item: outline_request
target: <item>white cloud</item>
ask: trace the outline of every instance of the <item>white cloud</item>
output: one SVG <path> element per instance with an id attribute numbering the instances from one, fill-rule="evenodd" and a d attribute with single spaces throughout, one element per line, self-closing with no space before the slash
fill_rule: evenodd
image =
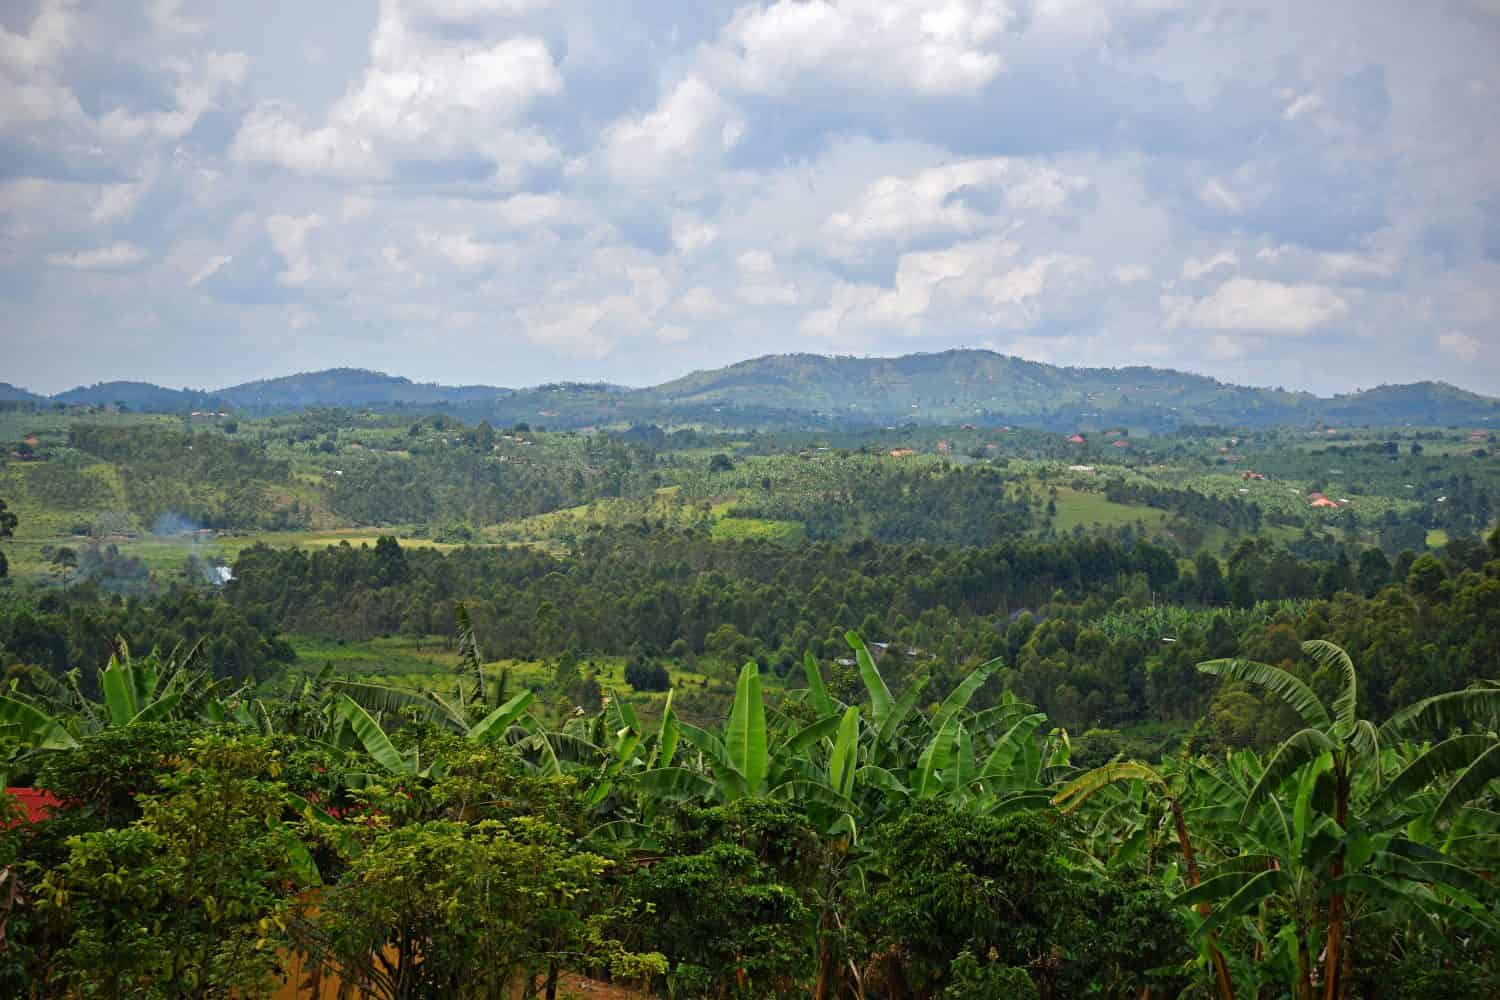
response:
<path id="1" fill-rule="evenodd" d="M 1483 343 L 1477 338 L 1471 335 L 1455 331 L 1451 331 L 1441 334 L 1437 339 L 1438 345 L 1441 350 L 1465 362 L 1472 362 L 1478 359 L 1484 348 Z"/>
<path id="2" fill-rule="evenodd" d="M 307 246 L 308 238 L 313 231 L 325 224 L 325 219 L 317 213 L 300 216 L 279 213 L 271 216 L 266 220 L 265 227 L 273 245 L 286 264 L 285 269 L 276 276 L 277 283 L 287 286 L 299 286 L 307 284 L 315 275 L 315 268 Z"/>
<path id="3" fill-rule="evenodd" d="M 1349 302 L 1327 287 L 1311 284 L 1290 284 L 1240 277 L 1225 282 L 1209 295 L 1200 299 L 1164 296 L 1162 300 L 1169 328 L 1180 328 L 1304 335 L 1338 322 L 1349 314 Z"/>
<path id="4" fill-rule="evenodd" d="M 186 16 L 182 9 L 186 0 L 151 0 L 147 5 L 147 16 L 152 25 L 157 31 L 171 34 L 194 35 L 200 34 L 208 27 L 208 22 L 203 19 Z"/>
<path id="5" fill-rule="evenodd" d="M 292 108 L 275 102 L 265 102 L 248 114 L 234 141 L 233 154 L 245 162 L 271 164 L 302 172 L 383 178 L 404 158 L 431 162 L 470 154 L 490 157 L 508 182 L 518 170 L 554 159 L 556 151 L 544 137 L 513 127 L 523 113 L 540 99 L 562 92 L 563 81 L 546 43 L 535 37 L 515 36 L 480 43 L 425 33 L 396 0 L 384 0 L 370 43 L 371 62 L 360 80 L 335 103 L 322 126 L 306 127 Z"/>
<path id="6" fill-rule="evenodd" d="M 146 261 L 150 256 L 144 249 L 129 242 L 119 241 L 106 246 L 77 252 L 50 253 L 45 256 L 46 262 L 54 267 L 80 271 L 104 271 L 129 269 Z"/>
<path id="7" fill-rule="evenodd" d="M 1323 109 L 1324 102 L 1321 96 L 1314 91 L 1299 95 L 1289 95 L 1288 103 L 1283 113 L 1283 119 L 1292 121 Z"/>
<path id="8" fill-rule="evenodd" d="M 555 194 L 520 193 L 495 203 L 493 214 L 500 224 L 509 228 L 527 228 L 546 224 L 562 218 L 567 207 L 563 199 Z"/>
<path id="9" fill-rule="evenodd" d="M 129 142 L 145 138 L 180 139 L 189 133 L 205 113 L 219 108 L 222 95 L 242 84 L 249 66 L 248 56 L 237 52 L 207 52 L 191 61 L 178 61 L 169 67 L 177 77 L 174 93 L 176 104 L 172 110 L 137 113 L 124 108 L 115 108 L 103 115 L 98 124 L 101 133 L 112 142 Z"/>
<path id="10" fill-rule="evenodd" d="M 81 24 L 74 0 L 42 0 L 27 30 L 22 33 L 13 33 L 0 25 L 0 67 L 9 72 L 32 74 L 43 72 L 56 68 L 61 58 L 75 43 Z"/>
<path id="11" fill-rule="evenodd" d="M 500 249 L 497 245 L 479 240 L 469 231 L 429 231 L 422 234 L 422 242 L 431 250 L 462 271 L 475 271 L 493 263 L 499 257 Z"/>
<path id="12" fill-rule="evenodd" d="M 217 255 L 210 258 L 188 278 L 187 284 L 191 287 L 195 287 L 216 273 L 233 259 L 231 255 Z"/>
<path id="13" fill-rule="evenodd" d="M 1122 265 L 1114 267 L 1112 274 L 1121 285 L 1129 285 L 1148 280 L 1152 277 L 1152 271 L 1150 267 L 1143 265 Z"/>
<path id="14" fill-rule="evenodd" d="M 728 306 L 722 302 L 712 289 L 700 285 L 691 289 L 679 298 L 675 307 L 676 312 L 689 318 L 698 319 L 706 319 L 724 316 L 729 312 Z"/>
<path id="15" fill-rule="evenodd" d="M 789 306 L 797 304 L 800 299 L 799 290 L 782 276 L 774 256 L 768 252 L 760 250 L 742 252 L 736 259 L 737 282 L 735 292 L 740 301 L 754 306 Z"/>
<path id="16" fill-rule="evenodd" d="M 1072 194 L 1089 186 L 1086 179 L 1068 175 L 1052 168 L 1004 158 L 967 161 L 926 169 L 910 175 L 882 177 L 867 187 L 850 209 L 832 214 L 823 227 L 830 238 L 842 243 L 866 243 L 889 240 L 905 241 L 921 235 L 943 232 L 969 233 L 997 222 L 984 197 L 990 193 L 1009 210 L 1052 212 L 1062 208 Z"/>
<path id="17" fill-rule="evenodd" d="M 1389 278 L 1397 272 L 1398 262 L 1393 255 L 1346 252 L 1330 252 L 1317 255 L 1317 266 L 1323 275 L 1335 280 L 1368 277 Z"/>
<path id="18" fill-rule="evenodd" d="M 1233 251 L 1222 251 L 1205 258 L 1190 258 L 1184 262 L 1181 273 L 1183 277 L 1189 280 L 1197 280 L 1223 267 L 1227 267 L 1232 270 L 1238 266 L 1238 255 Z"/>
<path id="19" fill-rule="evenodd" d="M 517 17 L 543 10 L 554 5 L 555 0 L 405 0 L 405 5 L 415 12 L 448 21 L 459 22 L 494 16 Z"/>
<path id="20" fill-rule="evenodd" d="M 83 116 L 80 105 L 71 88 L 59 78 L 63 57 L 75 46 L 82 28 L 82 19 L 73 0 L 43 0 L 25 31 L 12 32 L 0 24 L 0 133 L 63 118 Z"/>
<path id="21" fill-rule="evenodd" d="M 645 181 L 654 179 L 670 169 L 686 165 L 700 154 L 718 152 L 731 148 L 742 135 L 743 123 L 715 89 L 698 76 L 689 76 L 677 83 L 662 99 L 657 107 L 643 116 L 622 120 L 610 128 L 605 138 L 605 160 L 611 173 L 624 181 Z"/>
<path id="22" fill-rule="evenodd" d="M 751 5 L 740 10 L 723 32 L 712 54 L 719 70 L 740 88 L 765 93 L 787 94 L 807 78 L 828 80 L 844 87 L 910 91 L 933 97 L 975 92 L 997 77 L 1005 66 L 996 46 L 1014 14 L 1009 4 L 998 0 L 779 0 L 767 6 Z"/>
<path id="23" fill-rule="evenodd" d="M 1042 255 L 1020 265 L 1014 263 L 1020 248 L 1013 242 L 994 238 L 960 244 L 942 250 L 905 253 L 900 257 L 891 287 L 839 283 L 834 287 L 828 306 L 807 315 L 801 329 L 811 335 L 836 338 L 872 328 L 914 334 L 925 332 L 940 317 L 952 317 L 966 324 L 1023 328 L 1033 324 L 1042 316 L 1038 300 L 1055 280 L 1088 272 L 1091 264 L 1084 258 L 1064 254 Z"/>
<path id="24" fill-rule="evenodd" d="M 127 220 L 133 216 L 142 199 L 151 186 L 151 180 L 145 180 L 141 182 L 103 185 L 99 188 L 89 215 L 90 221 L 97 225 L 109 225 Z"/>
<path id="25" fill-rule="evenodd" d="M 1198 185 L 1196 193 L 1200 201 L 1207 206 L 1223 213 L 1234 215 L 1242 214 L 1245 210 L 1245 201 L 1222 181 L 1216 178 L 1209 178 Z"/>
<path id="26" fill-rule="evenodd" d="M 718 228 L 695 216 L 679 212 L 674 215 L 672 223 L 672 240 L 677 249 L 684 254 L 692 254 L 713 244 L 718 236 Z"/>

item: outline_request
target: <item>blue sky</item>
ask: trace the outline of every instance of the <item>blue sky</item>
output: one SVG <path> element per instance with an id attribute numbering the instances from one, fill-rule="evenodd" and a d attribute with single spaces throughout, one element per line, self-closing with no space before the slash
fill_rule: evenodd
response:
<path id="1" fill-rule="evenodd" d="M 205 387 L 338 365 L 378 368 L 423 380 L 520 385 L 567 377 L 643 384 L 765 353 L 895 354 L 968 345 L 1064 364 L 1149 364 L 1326 392 L 1429 377 L 1500 395 L 1500 0 L 1241 3 L 1212 0 L 693 0 L 382 0 L 360 3 L 13 0 L 0 6 L 0 275 L 5 380 L 46 391 L 117 377 Z"/>

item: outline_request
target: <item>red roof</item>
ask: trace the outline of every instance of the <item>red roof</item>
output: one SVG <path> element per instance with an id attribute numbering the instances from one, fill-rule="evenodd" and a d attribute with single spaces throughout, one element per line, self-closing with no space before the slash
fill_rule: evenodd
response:
<path id="1" fill-rule="evenodd" d="M 50 792 L 40 789 L 14 787 L 6 789 L 6 794 L 20 802 L 25 814 L 24 823 L 37 823 L 49 818 L 52 811 L 61 805 L 61 801 Z"/>
<path id="2" fill-rule="evenodd" d="M 1076 434 L 1068 439 L 1072 443 L 1081 444 L 1085 443 L 1085 439 L 1080 435 Z"/>
<path id="3" fill-rule="evenodd" d="M 1130 443 L 1126 440 L 1122 439 L 1118 439 L 1113 442 L 1113 446 L 1119 448 L 1128 447 Z"/>

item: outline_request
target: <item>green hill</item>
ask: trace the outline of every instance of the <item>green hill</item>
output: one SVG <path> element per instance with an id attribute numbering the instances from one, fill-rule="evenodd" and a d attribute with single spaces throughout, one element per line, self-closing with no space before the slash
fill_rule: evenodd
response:
<path id="1" fill-rule="evenodd" d="M 0 382 L 0 402 L 27 403 L 43 404 L 49 402 L 48 397 L 33 393 L 10 383 Z"/>
<path id="2" fill-rule="evenodd" d="M 79 387 L 56 394 L 51 400 L 71 405 L 88 405 L 103 406 L 121 404 L 134 411 L 173 413 L 194 409 L 215 408 L 219 401 L 214 394 L 198 390 L 174 389 L 140 381 L 110 381 Z"/>
<path id="3" fill-rule="evenodd" d="M 338 368 L 245 383 L 224 389 L 221 394 L 231 405 L 243 409 L 275 411 L 317 406 L 363 407 L 401 403 L 431 405 L 443 403 L 458 404 L 486 401 L 511 394 L 512 390 L 486 386 L 445 386 L 434 383 L 417 383 L 405 378 L 363 369 Z"/>
<path id="4" fill-rule="evenodd" d="M 169 389 L 138 382 L 110 382 L 53 396 L 63 403 L 123 403 L 135 410 L 177 412 L 189 407 L 224 405 L 264 414 L 322 406 L 420 409 L 453 413 L 471 422 L 484 419 L 503 424 L 525 421 L 559 428 L 634 422 L 689 423 L 720 427 L 809 428 L 903 424 L 1011 424 L 1055 431 L 1126 428 L 1167 430 L 1184 425 L 1257 426 L 1322 423 L 1356 425 L 1500 425 L 1500 402 L 1443 383 L 1423 382 L 1325 398 L 1302 392 L 1234 385 L 1201 375 L 1151 367 L 1085 368 L 1053 366 L 977 349 L 883 358 L 830 357 L 810 354 L 770 355 L 637 389 L 605 384 L 554 383 L 525 389 L 424 383 L 363 369 L 342 368 L 240 384 L 211 393 Z"/>

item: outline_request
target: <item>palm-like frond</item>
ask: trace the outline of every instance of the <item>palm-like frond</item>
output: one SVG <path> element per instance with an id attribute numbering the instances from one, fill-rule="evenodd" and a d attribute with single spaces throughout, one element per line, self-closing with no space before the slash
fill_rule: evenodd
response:
<path id="1" fill-rule="evenodd" d="M 1394 714 L 1379 730 L 1382 741 L 1389 743 L 1401 738 L 1422 738 L 1432 735 L 1445 735 L 1455 729 L 1470 727 L 1480 727 L 1493 730 L 1500 729 L 1500 687 L 1476 687 L 1429 697 Z"/>
<path id="2" fill-rule="evenodd" d="M 1324 732 L 1316 728 L 1307 728 L 1298 732 L 1281 744 L 1247 797 L 1242 812 L 1242 819 L 1248 819 L 1260 802 L 1280 787 L 1286 779 L 1325 753 L 1332 753 L 1338 748 Z"/>
<path id="3" fill-rule="evenodd" d="M 1288 671 L 1271 665 L 1243 659 L 1220 659 L 1198 663 L 1198 669 L 1202 672 L 1263 687 L 1291 705 L 1299 714 L 1307 727 L 1325 730 L 1330 729 L 1331 721 L 1326 710 L 1312 690 Z"/>
<path id="4" fill-rule="evenodd" d="M 1072 781 L 1054 796 L 1051 801 L 1065 814 L 1075 811 L 1082 806 L 1097 792 L 1116 783 L 1126 781 L 1139 781 L 1159 786 L 1165 786 L 1163 778 L 1153 769 L 1147 765 L 1136 762 L 1115 762 L 1093 769 Z"/>
<path id="5" fill-rule="evenodd" d="M 1312 640 L 1302 643 L 1303 652 L 1322 668 L 1335 671 L 1339 679 L 1339 691 L 1333 702 L 1335 731 L 1340 739 L 1345 739 L 1352 733 L 1357 717 L 1357 677 L 1354 665 L 1347 652 L 1340 647 L 1325 640 Z"/>
<path id="6" fill-rule="evenodd" d="M 1391 808 L 1407 802 L 1416 793 L 1442 776 L 1468 767 L 1487 749 L 1496 744 L 1494 738 L 1478 735 L 1463 735 L 1448 739 L 1428 749 L 1413 760 L 1393 779 L 1386 786 L 1376 804 L 1376 808 Z"/>
<path id="7" fill-rule="evenodd" d="M 462 712 L 434 693 L 413 691 L 386 685 L 349 681 L 338 681 L 333 684 L 333 690 L 350 698 L 369 712 L 386 715 L 399 716 L 410 713 L 419 719 L 442 726 L 459 733 L 466 733 L 469 728 Z"/>
<path id="8" fill-rule="evenodd" d="M 1494 741 L 1490 748 L 1477 757 L 1458 777 L 1439 803 L 1434 812 L 1435 818 L 1441 819 L 1450 816 L 1460 807 L 1480 796 L 1490 782 L 1500 777 L 1500 741 Z"/>
<path id="9" fill-rule="evenodd" d="M 862 680 L 871 698 L 871 718 L 877 730 L 882 729 L 895 704 L 895 701 L 874 663 L 873 659 L 861 637 L 853 631 L 848 631 L 845 638 L 855 653 Z"/>

